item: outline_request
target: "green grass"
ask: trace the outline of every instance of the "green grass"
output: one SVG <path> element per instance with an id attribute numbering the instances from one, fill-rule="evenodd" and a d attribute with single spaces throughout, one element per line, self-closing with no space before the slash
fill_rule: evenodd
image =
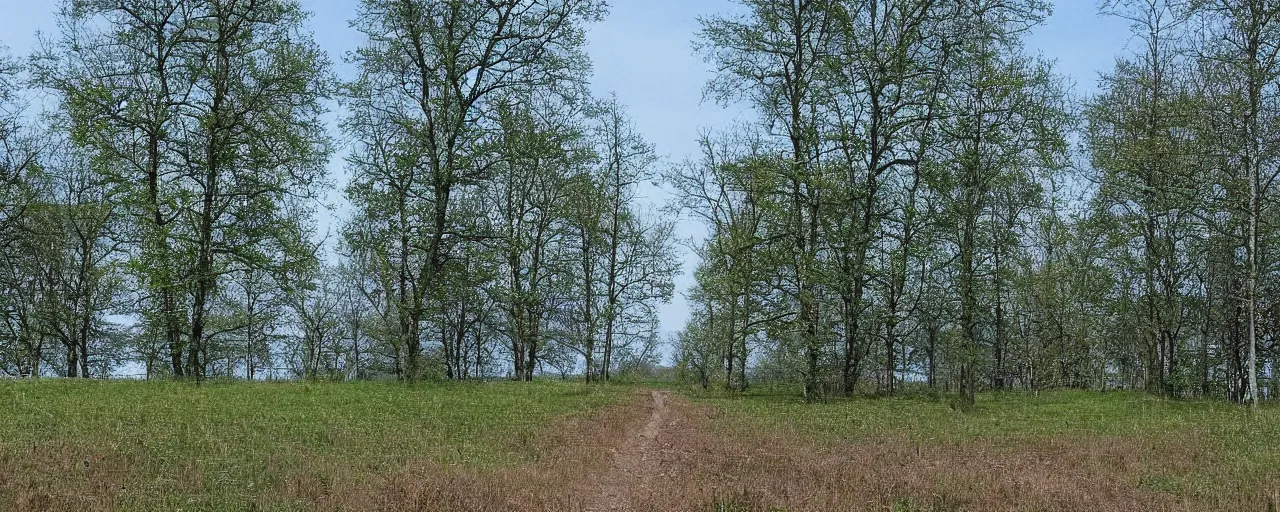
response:
<path id="1" fill-rule="evenodd" d="M 964 412 L 954 411 L 947 400 L 918 395 L 872 398 L 836 398 L 817 404 L 804 404 L 796 396 L 779 394 L 749 394 L 738 397 L 705 397 L 700 400 L 717 405 L 736 420 L 748 422 L 779 422 L 821 438 L 844 440 L 891 434 L 922 440 L 959 440 L 977 438 L 1005 439 L 1015 442 L 1036 439 L 1082 436 L 1145 436 L 1168 432 L 1198 431 L 1225 442 L 1239 438 L 1280 439 L 1280 408 L 1270 403 L 1255 414 L 1244 407 L 1223 402 L 1166 400 L 1138 393 L 1118 392 L 1055 391 L 1034 395 L 1023 393 L 981 393 L 975 406 Z"/>
<path id="2" fill-rule="evenodd" d="M 603 424 L 589 423 L 558 430 L 559 422 L 633 399 L 636 387 L 551 381 L 404 385 L 391 383 L 291 383 L 75 381 L 0 381 L 0 510 L 337 510 L 343 505 L 324 507 L 325 490 L 359 489 L 376 498 L 385 489 L 436 475 L 431 468 L 457 468 L 477 479 L 441 484 L 462 494 L 508 482 L 511 467 L 538 460 L 546 451 L 544 444 L 570 443 Z M 803 404 L 790 388 L 781 393 L 759 388 L 736 396 L 686 392 L 694 404 L 710 408 L 712 436 L 690 438 L 692 442 L 728 444 L 680 447 L 711 458 L 724 449 L 725 474 L 746 470 L 739 463 L 775 448 L 801 454 L 792 465 L 760 468 L 761 483 L 792 479 L 810 460 L 819 465 L 843 448 L 898 459 L 883 461 L 881 484 L 909 485 L 882 502 L 894 510 L 944 510 L 950 502 L 919 490 L 911 466 L 927 459 L 945 467 L 973 468 L 966 456 L 994 462 L 1059 456 L 1084 486 L 1120 480 L 1121 486 L 1191 504 L 1190 509 L 1241 508 L 1232 504 L 1280 503 L 1280 465 L 1280 406 L 1271 404 L 1256 412 L 1223 402 L 1165 400 L 1137 393 L 1107 392 L 986 393 L 969 410 L 955 411 L 946 399 L 917 394 L 882 398 L 836 398 L 820 404 Z M 935 476 L 941 493 L 968 489 L 961 497 L 979 505 L 992 498 L 968 483 L 996 483 L 1017 477 L 1013 474 L 977 481 L 966 474 Z M 546 459 L 515 471 L 544 471 L 583 461 Z M 721 503 L 723 510 L 754 509 L 756 494 Z M 566 491 L 531 478 L 525 490 L 550 495 Z M 900 443 L 895 451 L 856 450 L 877 443 Z M 1124 465 L 1113 473 L 1102 468 L 1116 461 Z M 851 482 L 845 493 L 865 492 Z M 412 500 L 401 503 L 405 510 L 416 510 Z M 781 442 L 795 435 L 803 444 Z M 1055 478 L 1055 466 L 1041 470 Z"/>
<path id="3" fill-rule="evenodd" d="M 256 501 L 261 489 L 275 487 L 283 476 L 296 469 L 335 466 L 376 474 L 393 471 L 410 461 L 462 466 L 482 470 L 517 464 L 536 456 L 536 438 L 555 420 L 626 400 L 627 388 L 554 382 L 431 384 L 412 386 L 383 383 L 239 383 L 119 382 L 46 380 L 0 382 L 0 464 L 19 468 L 6 477 L 0 468 L 0 509 L 21 491 L 36 492 L 47 486 L 56 495 L 60 479 L 76 478 L 99 462 L 129 473 L 118 480 L 129 488 L 118 508 L 148 510 L 178 506 L 201 509 L 241 509 Z"/>
<path id="4" fill-rule="evenodd" d="M 1203 400 L 1167 400 L 1140 393 L 1122 392 L 1055 391 L 1033 395 L 1025 393 L 979 393 L 976 405 L 962 412 L 953 409 L 948 400 L 920 394 L 875 398 L 836 398 L 820 404 L 805 404 L 793 395 L 763 390 L 732 397 L 706 395 L 696 399 L 721 411 L 713 427 L 728 436 L 758 436 L 760 432 L 797 434 L 818 445 L 830 447 L 888 440 L 903 440 L 923 446 L 957 446 L 978 442 L 1009 453 L 1050 443 L 1084 446 L 1141 446 L 1137 479 L 1143 488 L 1185 497 L 1226 496 L 1233 492 L 1260 492 L 1280 482 L 1280 405 L 1272 403 L 1255 412 L 1236 404 Z"/>

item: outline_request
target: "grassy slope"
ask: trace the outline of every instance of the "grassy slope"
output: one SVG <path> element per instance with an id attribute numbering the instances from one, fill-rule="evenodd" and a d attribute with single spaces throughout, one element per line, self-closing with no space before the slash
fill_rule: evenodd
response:
<path id="1" fill-rule="evenodd" d="M 252 504 L 289 509 L 288 502 L 273 503 L 273 496 L 290 478 L 315 468 L 340 467 L 370 474 L 391 472 L 409 462 L 427 461 L 485 469 L 521 462 L 535 456 L 536 437 L 551 421 L 625 400 L 629 391 L 614 386 L 588 390 L 580 384 L 549 382 L 404 386 L 393 384 L 214 383 L 197 386 L 182 383 L 130 382 L 79 382 L 48 380 L 37 382 L 0 382 L 0 510 L 23 505 L 38 509 L 42 501 L 54 508 L 86 490 L 113 496 L 112 503 L 85 503 L 96 508 L 147 509 L 244 509 Z M 105 487 L 127 488 L 119 494 Z"/>
<path id="2" fill-rule="evenodd" d="M 1280 481 L 1280 408 L 1271 403 L 1256 413 L 1240 406 L 1220 402 L 1164 400 L 1140 393 L 1061 391 L 1034 396 L 1021 393 L 991 393 L 979 395 L 975 409 L 962 413 L 953 411 L 946 401 L 921 396 L 839 399 L 816 405 L 802 403 L 792 395 L 754 393 L 739 397 L 705 397 L 699 401 L 717 406 L 720 411 L 715 428 L 732 437 L 749 437 L 767 433 L 799 436 L 826 448 L 899 440 L 926 446 L 962 447 L 980 443 L 994 448 L 995 453 L 1013 453 L 1050 445 L 1076 447 L 1075 451 L 1096 458 L 1111 447 L 1134 446 L 1138 454 L 1130 470 L 1138 486 L 1190 500 L 1231 501 L 1234 493 L 1258 495 L 1271 492 Z"/>

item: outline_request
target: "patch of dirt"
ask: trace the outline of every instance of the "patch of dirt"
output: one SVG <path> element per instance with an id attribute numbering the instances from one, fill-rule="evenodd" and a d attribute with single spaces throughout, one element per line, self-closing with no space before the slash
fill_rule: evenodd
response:
<path id="1" fill-rule="evenodd" d="M 623 442 L 612 450 L 613 460 L 609 469 L 592 478 L 592 482 L 585 491 L 594 498 L 585 503 L 584 511 L 625 511 L 634 510 L 640 494 L 652 489 L 655 479 L 663 476 L 658 453 L 663 449 L 659 443 L 659 437 L 670 420 L 669 393 L 655 390 L 650 392 L 651 399 L 649 416 L 642 428 L 629 430 L 623 434 Z"/>

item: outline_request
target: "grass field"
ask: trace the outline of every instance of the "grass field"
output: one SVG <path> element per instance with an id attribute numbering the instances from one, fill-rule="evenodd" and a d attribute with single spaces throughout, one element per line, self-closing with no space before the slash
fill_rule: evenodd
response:
<path id="1" fill-rule="evenodd" d="M 1273 510 L 1280 506 L 1280 409 L 1272 406 L 1257 412 L 1223 403 L 1168 401 L 1132 393 L 1051 392 L 1038 395 L 980 394 L 977 407 L 961 413 L 928 396 L 839 399 L 816 405 L 800 403 L 793 395 L 757 392 L 731 397 L 622 386 L 597 386 L 557 382 L 420 385 L 375 384 L 90 382 L 0 382 L 0 510 L 899 510 Z"/>
<path id="2" fill-rule="evenodd" d="M 244 510 L 248 509 L 307 510 L 317 498 L 314 494 L 337 478 L 360 480 L 391 475 L 411 465 L 429 464 L 487 469 L 524 463 L 537 458 L 548 424 L 624 401 L 630 392 L 618 387 L 587 388 L 580 384 L 546 382 L 531 386 L 508 382 L 405 387 L 397 384 L 209 383 L 199 385 L 158 382 L 94 382 L 47 380 L 36 382 L 0 382 L 0 508 L 67 510 Z"/>
<path id="3" fill-rule="evenodd" d="M 1280 510 L 1280 408 L 1270 405 L 1255 413 L 1232 403 L 1166 400 L 1139 393 L 1062 391 L 1033 395 L 1021 393 L 981 394 L 975 407 L 962 413 L 952 409 L 947 400 L 925 396 L 837 399 L 821 404 L 803 404 L 791 394 L 757 393 L 735 398 L 700 398 L 716 408 L 713 430 L 726 439 L 785 439 L 795 445 L 775 451 L 811 454 L 757 464 L 783 466 L 794 475 L 808 474 L 810 479 L 872 496 L 901 510 L 999 509 L 1009 503 L 1020 503 L 1011 509 L 1126 510 Z M 823 465 L 814 454 L 839 454 L 839 463 Z M 827 473 L 833 471 L 841 476 L 834 483 Z"/>

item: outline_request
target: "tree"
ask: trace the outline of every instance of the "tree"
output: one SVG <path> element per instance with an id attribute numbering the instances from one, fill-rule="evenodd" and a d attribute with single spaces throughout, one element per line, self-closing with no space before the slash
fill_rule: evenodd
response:
<path id="1" fill-rule="evenodd" d="M 949 217 L 955 222 L 952 242 L 956 251 L 961 336 L 962 342 L 954 358 L 959 374 L 959 388 L 964 401 L 972 404 L 982 361 L 979 354 L 983 344 L 979 327 L 982 317 L 986 257 L 979 253 L 980 248 L 1002 245 L 1006 239 L 999 231 L 983 230 L 980 221 L 998 207 L 991 191 L 1020 182 L 1023 174 L 1055 163 L 1054 155 L 1066 150 L 1060 125 L 1062 94 L 1047 64 L 1022 56 L 1020 37 L 1048 15 L 1046 4 L 1032 0 L 1018 2 L 984 2 L 962 3 L 955 27 L 960 37 L 949 75 L 952 79 L 946 93 L 950 121 L 942 127 L 946 155 L 953 169 L 946 203 Z"/>
<path id="2" fill-rule="evenodd" d="M 840 176 L 833 178 L 839 184 L 828 197 L 830 224 L 824 232 L 835 253 L 844 340 L 841 381 L 845 394 L 853 392 L 862 347 L 859 322 L 864 313 L 864 289 L 872 276 L 866 267 L 870 251 L 884 233 L 889 216 L 900 209 L 897 226 L 898 248 L 888 279 L 887 316 L 885 338 L 885 367 L 887 390 L 893 392 L 894 356 L 906 268 L 917 229 L 914 202 L 921 183 L 917 174 L 934 130 L 938 98 L 953 43 L 945 37 L 943 21 L 950 12 L 944 2 L 867 0 L 838 3 L 833 70 L 826 79 L 834 91 L 829 101 L 833 119 L 828 135 Z M 901 199 L 886 197 L 889 187 L 900 184 L 905 190 Z"/>
<path id="3" fill-rule="evenodd" d="M 451 199 L 463 189 L 483 183 L 490 165 L 484 153 L 478 151 L 493 130 L 499 98 L 516 88 L 537 90 L 580 79 L 582 67 L 583 24 L 601 18 L 605 5 L 597 0 L 547 0 L 531 2 L 473 2 L 458 0 L 364 0 L 353 23 L 368 39 L 352 57 L 361 74 L 348 88 L 353 114 L 344 123 L 344 129 L 357 143 L 348 163 L 354 177 L 347 195 L 357 210 L 392 220 L 394 230 L 369 238 L 366 242 L 381 245 L 398 273 L 394 305 L 399 324 L 399 335 L 406 352 L 406 378 L 416 379 L 427 300 L 437 292 L 432 287 L 457 244 L 465 243 L 469 235 L 450 225 Z"/>
<path id="4" fill-rule="evenodd" d="M 258 378 L 260 369 L 270 367 L 272 360 L 272 345 L 280 336 L 279 332 L 286 319 L 286 308 L 292 290 L 296 295 L 295 286 L 275 281 L 271 274 L 257 269 L 247 268 L 230 276 L 230 282 L 221 290 L 220 297 L 232 315 L 231 330 L 239 335 L 235 340 L 234 347 L 228 347 L 229 358 L 241 361 L 244 367 L 244 379 L 251 380 Z"/>
<path id="5" fill-rule="evenodd" d="M 595 181 L 604 195 L 600 231 L 606 253 L 601 264 L 604 300 L 602 312 L 604 327 L 601 373 L 606 381 L 614 362 L 614 350 L 619 347 L 618 335 L 625 330 L 630 320 L 652 316 L 651 304 L 656 300 L 669 300 L 673 292 L 673 278 L 680 268 L 672 245 L 674 224 L 666 219 L 646 215 L 637 209 L 638 185 L 653 178 L 654 148 L 635 129 L 616 100 L 612 97 L 600 106 L 596 134 L 602 169 Z M 642 330 L 653 326 L 640 324 Z"/>
<path id="6" fill-rule="evenodd" d="M 340 316 L 342 296 L 340 277 L 334 267 L 321 267 L 287 299 L 297 326 L 298 336 L 294 345 L 292 359 L 295 373 L 300 377 L 311 380 L 323 377 L 332 378 L 344 369 L 343 348 L 341 344 L 344 326 Z"/>
<path id="7" fill-rule="evenodd" d="M 703 309 L 678 337 L 682 345 L 697 348 L 701 351 L 714 350 L 722 364 L 726 389 L 745 391 L 750 338 L 792 315 L 788 307 L 771 304 L 769 298 L 776 284 L 770 277 L 780 264 L 786 221 L 782 212 L 787 199 L 777 194 L 786 160 L 772 152 L 772 148 L 753 131 L 717 137 L 704 135 L 700 141 L 701 159 L 672 169 L 665 174 L 665 180 L 675 191 L 674 206 L 701 221 L 709 231 L 707 239 L 693 247 L 703 259 L 695 274 L 698 286 L 689 296 Z M 699 371 L 703 379 L 710 373 L 706 356 L 701 356 Z"/>
<path id="8" fill-rule="evenodd" d="M 561 278 L 567 263 L 559 254 L 571 229 L 564 221 L 571 217 L 571 177 L 588 156 L 582 146 L 581 133 L 575 125 L 574 105 L 555 98 L 522 97 L 500 108 L 501 131 L 497 138 L 495 169 L 500 177 L 495 184 L 496 223 L 506 276 L 504 296 L 514 375 L 517 379 L 532 380 L 540 351 L 546 346 L 544 338 L 557 302 L 570 292 L 563 288 L 569 283 Z"/>
<path id="9" fill-rule="evenodd" d="M 1262 245 L 1265 209 L 1270 208 L 1269 195 L 1280 173 L 1263 170 L 1276 168 L 1277 154 L 1275 150 L 1278 134 L 1272 127 L 1277 114 L 1273 100 L 1280 91 L 1280 6 L 1260 1 L 1233 2 L 1223 1 L 1200 1 L 1193 5 L 1208 18 L 1209 33 L 1205 56 L 1233 77 L 1224 106 L 1229 116 L 1239 121 L 1231 126 L 1231 158 L 1243 171 L 1246 228 L 1244 245 L 1247 271 L 1245 294 L 1248 322 L 1246 375 L 1248 388 L 1243 397 L 1254 407 L 1258 407 L 1257 365 L 1259 282 L 1267 257 L 1267 246 Z"/>
<path id="10" fill-rule="evenodd" d="M 331 146 L 319 123 L 328 86 L 327 60 L 302 29 L 306 16 L 295 2 L 283 0 L 238 1 L 234 0 L 143 2 L 92 1 L 64 4 L 61 39 L 47 44 L 37 60 L 39 82 L 59 93 L 64 112 L 71 121 L 73 140 L 91 151 L 141 232 L 131 266 L 148 288 L 144 313 L 162 328 L 170 350 L 173 375 L 203 378 L 208 365 L 207 318 L 223 277 L 242 268 L 281 269 L 280 261 L 307 256 L 295 248 L 305 226 L 306 204 L 321 183 Z"/>
<path id="11" fill-rule="evenodd" d="M 186 368 L 182 359 L 186 346 L 183 334 L 185 327 L 180 310 L 185 293 L 178 276 L 184 275 L 188 261 L 172 248 L 179 215 L 179 187 L 171 172 L 178 163 L 177 154 L 184 142 L 171 135 L 181 133 L 181 100 L 193 92 L 194 78 L 183 64 L 181 47 L 188 42 L 193 7 L 187 2 L 141 3 L 65 2 L 60 9 L 61 38 L 46 42 L 35 63 L 37 82 L 61 95 L 62 107 L 71 122 L 71 140 L 96 152 L 95 159 L 121 164 L 107 167 L 109 180 L 120 185 L 126 214 L 134 218 L 140 232 L 131 268 L 146 289 L 148 325 L 160 331 L 168 348 L 173 376 L 183 376 Z"/>
<path id="12" fill-rule="evenodd" d="M 742 99 L 751 102 L 758 109 L 765 125 L 780 126 L 788 145 L 788 165 L 784 172 L 790 195 L 788 233 L 791 243 L 787 292 L 797 304 L 794 320 L 794 334 L 807 353 L 803 389 L 806 400 L 819 400 L 822 394 L 819 362 L 824 344 L 819 333 L 820 313 L 817 266 L 821 243 L 819 235 L 823 189 L 818 145 L 820 86 L 819 73 L 832 51 L 831 44 L 835 28 L 833 2 L 826 0 L 799 0 L 792 2 L 769 0 L 743 0 L 745 13 L 737 18 L 713 17 L 700 20 L 703 28 L 694 47 L 721 71 L 708 85 L 708 91 L 722 101 Z"/>
<path id="13" fill-rule="evenodd" d="M 0 329 L 0 371 L 10 375 L 39 376 L 45 340 L 34 331 L 33 307 L 35 299 L 31 276 L 35 275 L 31 266 L 44 253 L 33 250 L 32 243 L 39 231 L 33 231 L 31 207 L 45 191 L 40 186 L 44 178 L 40 144 L 23 125 L 23 115 L 26 106 L 21 97 L 20 66 L 8 56 L 5 48 L 0 47 L 0 259 L 0 287 L 8 291 L 0 300 Z"/>
<path id="14" fill-rule="evenodd" d="M 1103 78 L 1106 92 L 1095 98 L 1086 115 L 1089 122 L 1089 140 L 1094 169 L 1103 174 L 1095 179 L 1102 185 L 1095 198 L 1099 207 L 1115 211 L 1122 228 L 1140 243 L 1142 257 L 1139 263 L 1144 295 L 1146 337 L 1148 345 L 1147 367 L 1152 369 L 1146 385 L 1168 395 L 1175 394 L 1181 331 L 1186 324 L 1183 292 L 1189 272 L 1184 263 L 1186 246 L 1182 241 L 1190 234 L 1193 192 L 1181 186 L 1193 182 L 1192 173 L 1200 165 L 1186 149 L 1196 142 L 1187 138 L 1190 100 L 1179 69 L 1178 31 L 1186 18 L 1167 2 L 1145 1 L 1114 4 L 1114 13 L 1132 21 L 1136 33 L 1146 46 L 1135 61 L 1119 61 L 1115 73 Z"/>
<path id="15" fill-rule="evenodd" d="M 73 148 L 67 148 L 50 158 L 47 202 L 40 205 L 39 214 L 46 216 L 43 231 L 54 245 L 42 255 L 46 297 L 50 300 L 40 313 L 47 333 L 61 342 L 66 351 L 65 378 L 90 377 L 90 342 L 100 342 L 109 336 L 111 328 L 103 317 L 117 309 L 117 294 L 120 288 L 118 231 L 120 227 L 111 191 L 92 167 L 94 163 Z M 94 356 L 108 358 L 108 354 L 96 350 Z"/>

